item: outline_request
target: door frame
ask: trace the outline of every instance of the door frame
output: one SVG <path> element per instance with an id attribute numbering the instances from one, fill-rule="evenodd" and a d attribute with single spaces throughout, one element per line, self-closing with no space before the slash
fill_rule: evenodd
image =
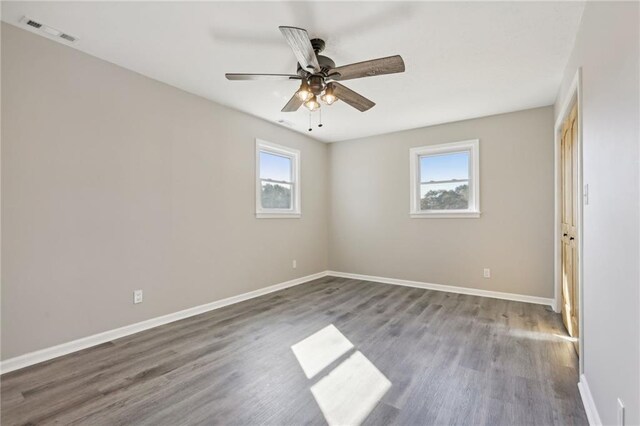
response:
<path id="1" fill-rule="evenodd" d="M 562 101 L 558 116 L 554 126 L 554 197 L 555 195 L 553 236 L 554 246 L 554 311 L 561 313 L 562 293 L 561 270 L 562 265 L 560 236 L 562 219 L 561 214 L 562 203 L 561 194 L 561 173 L 560 169 L 561 153 L 561 142 L 562 126 L 564 121 L 570 113 L 574 102 L 577 106 L 577 117 L 578 121 L 577 138 L 578 178 L 577 228 L 578 242 L 577 248 L 578 266 L 578 279 L 579 331 L 579 372 L 581 376 L 584 372 L 584 313 L 583 292 L 584 276 L 583 247 L 584 243 L 583 232 L 583 209 L 585 200 L 583 177 L 583 148 L 582 133 L 583 125 L 582 102 L 582 69 L 578 68 L 568 92 Z"/>

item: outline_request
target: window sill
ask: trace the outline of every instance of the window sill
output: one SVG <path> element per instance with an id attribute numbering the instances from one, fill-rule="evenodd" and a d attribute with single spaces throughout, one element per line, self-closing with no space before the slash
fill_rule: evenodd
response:
<path id="1" fill-rule="evenodd" d="M 259 212 L 261 213 L 256 213 L 256 218 L 259 219 L 298 219 L 301 217 L 301 213 L 277 213 Z"/>
<path id="2" fill-rule="evenodd" d="M 430 218 L 434 219 L 445 218 L 480 218 L 482 212 L 468 211 L 463 212 L 445 212 L 441 213 L 431 212 L 411 212 L 410 215 L 411 218 L 429 219 Z"/>

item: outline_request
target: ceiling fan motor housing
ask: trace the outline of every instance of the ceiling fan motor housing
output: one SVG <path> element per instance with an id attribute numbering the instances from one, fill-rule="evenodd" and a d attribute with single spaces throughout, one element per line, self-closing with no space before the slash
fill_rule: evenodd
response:
<path id="1" fill-rule="evenodd" d="M 317 55 L 317 61 L 320 66 L 321 70 L 319 74 L 323 74 L 325 77 L 329 74 L 331 70 L 335 68 L 335 62 L 331 58 L 321 55 Z M 305 70 L 298 62 L 297 67 L 297 74 L 301 76 L 301 77 L 305 77 L 310 75 L 309 71 Z"/>
<path id="2" fill-rule="evenodd" d="M 308 85 L 311 91 L 314 95 L 319 96 L 323 93 L 327 85 L 325 80 L 335 66 L 335 62 L 330 58 L 319 54 L 325 47 L 325 42 L 320 39 L 312 39 L 311 43 L 316 55 L 317 60 L 320 67 L 320 71 L 316 73 L 310 73 L 306 70 L 298 63 L 297 66 L 297 74 L 306 79 Z"/>
<path id="3" fill-rule="evenodd" d="M 320 66 L 323 74 L 328 74 L 330 70 L 335 68 L 335 62 L 331 59 L 328 57 L 321 55 L 317 55 L 317 59 Z"/>
<path id="4" fill-rule="evenodd" d="M 318 96 L 325 90 L 326 84 L 324 80 L 324 76 L 320 75 L 311 75 L 307 80 L 307 82 L 311 92 L 315 95 Z"/>

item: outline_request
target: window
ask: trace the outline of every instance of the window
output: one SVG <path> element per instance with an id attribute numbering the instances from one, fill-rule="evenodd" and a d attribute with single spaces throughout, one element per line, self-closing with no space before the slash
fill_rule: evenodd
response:
<path id="1" fill-rule="evenodd" d="M 256 139 L 256 217 L 261 218 L 295 218 L 300 217 L 300 184 L 299 171 L 300 151 Z"/>
<path id="2" fill-rule="evenodd" d="M 447 218 L 457 217 L 476 218 L 480 216 L 479 203 L 479 140 L 466 141 L 414 148 L 410 149 L 411 193 L 411 199 L 410 216 L 418 218 L 428 218 L 432 217 Z"/>

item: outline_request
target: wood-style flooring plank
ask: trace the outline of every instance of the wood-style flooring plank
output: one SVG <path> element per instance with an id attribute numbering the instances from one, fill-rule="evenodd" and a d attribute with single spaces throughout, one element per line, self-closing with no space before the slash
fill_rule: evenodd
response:
<path id="1" fill-rule="evenodd" d="M 357 350 L 363 353 L 393 384 L 364 421 L 365 425 L 485 424 L 490 425 L 587 425 L 587 421 L 577 388 L 578 360 L 557 313 L 538 305 L 332 277 L 325 278 L 178 321 L 1 376 L 1 421 L 3 425 L 49 424 L 98 425 L 323 425 L 327 422 L 309 389 Z M 332 323 L 356 347 L 332 362 L 317 377 L 307 379 L 290 347 Z"/>

